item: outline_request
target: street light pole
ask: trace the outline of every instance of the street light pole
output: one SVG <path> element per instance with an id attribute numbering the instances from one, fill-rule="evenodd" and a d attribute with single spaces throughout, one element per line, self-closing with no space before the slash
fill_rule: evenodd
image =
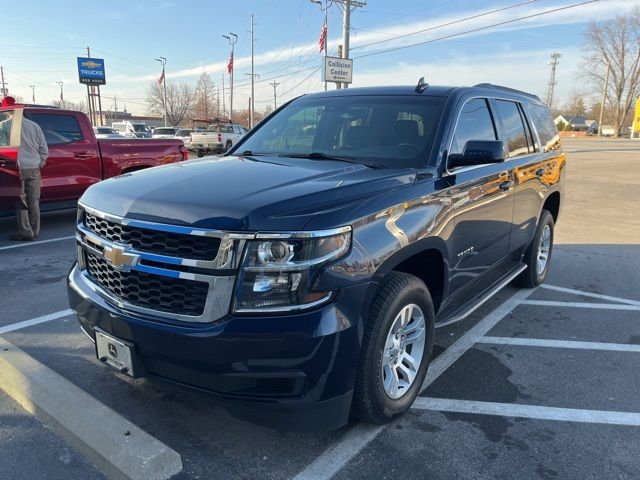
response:
<path id="1" fill-rule="evenodd" d="M 231 32 L 227 35 L 222 35 L 222 37 L 227 39 L 231 47 L 231 67 L 229 72 L 230 78 L 230 101 L 229 120 L 233 121 L 233 82 L 235 64 L 234 53 L 235 45 L 237 42 L 237 35 Z"/>
<path id="2" fill-rule="evenodd" d="M 59 106 L 62 107 L 63 105 L 64 100 L 63 93 L 63 81 L 58 81 L 56 82 L 60 87 L 60 99 Z"/>
<path id="3" fill-rule="evenodd" d="M 156 61 L 160 62 L 162 66 L 162 71 L 163 93 L 164 117 L 164 127 L 168 126 L 168 115 L 167 96 L 167 92 L 166 83 L 167 83 L 165 67 L 167 60 L 165 57 L 157 57 Z"/>
<path id="4" fill-rule="evenodd" d="M 35 104 L 35 86 L 33 85 L 29 85 L 29 89 L 30 87 L 32 90 L 32 103 Z"/>
<path id="5" fill-rule="evenodd" d="M 273 87 L 274 91 L 274 110 L 277 109 L 277 103 L 276 101 L 277 97 L 276 92 L 276 88 L 280 83 L 273 81 L 275 82 L 268 83 Z"/>
<path id="6" fill-rule="evenodd" d="M 324 61 L 323 70 L 326 66 L 327 49 L 328 37 L 328 20 L 327 16 L 328 6 L 328 0 L 324 0 L 324 6 L 321 0 L 311 0 L 312 3 L 320 5 L 320 7 L 324 14 L 324 26 L 326 33 L 325 33 L 323 50 L 324 56 Z M 325 79 L 324 84 L 324 90 L 327 91 L 327 82 Z"/>

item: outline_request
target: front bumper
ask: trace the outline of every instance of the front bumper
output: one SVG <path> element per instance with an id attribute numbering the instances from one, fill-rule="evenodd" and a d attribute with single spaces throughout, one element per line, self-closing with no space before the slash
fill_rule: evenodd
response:
<path id="1" fill-rule="evenodd" d="M 96 294 L 86 283 L 84 276 L 74 266 L 68 278 L 68 292 L 71 308 L 75 311 L 84 331 L 94 339 L 96 326 L 116 337 L 133 343 L 142 369 L 150 376 L 210 392 L 232 413 L 261 424 L 292 430 L 335 429 L 347 423 L 358 363 L 364 314 L 371 288 L 369 283 L 343 288 L 338 294 L 335 302 L 315 310 L 297 314 L 270 316 L 226 316 L 213 323 L 196 323 L 174 322 L 118 309 Z"/>

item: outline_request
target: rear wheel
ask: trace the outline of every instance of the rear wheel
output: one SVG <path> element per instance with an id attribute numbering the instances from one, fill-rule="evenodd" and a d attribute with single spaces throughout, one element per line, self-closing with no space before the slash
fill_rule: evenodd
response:
<path id="1" fill-rule="evenodd" d="M 195 151 L 196 155 L 198 158 L 202 158 L 204 155 L 204 153 L 202 149 L 196 149 Z"/>
<path id="2" fill-rule="evenodd" d="M 540 217 L 533 240 L 527 249 L 523 259 L 528 268 L 515 279 L 515 283 L 519 286 L 527 288 L 532 288 L 537 286 L 544 282 L 549 270 L 553 247 L 554 229 L 554 221 L 553 217 L 549 211 L 543 210 Z"/>
<path id="3" fill-rule="evenodd" d="M 359 419 L 373 423 L 387 423 L 410 408 L 419 392 L 427 370 L 433 347 L 434 314 L 432 301 L 427 286 L 418 278 L 407 273 L 393 272 L 385 278 L 372 304 L 365 329 L 355 390 L 352 412 Z"/>
<path id="4" fill-rule="evenodd" d="M 226 152 L 227 151 L 232 147 L 232 142 L 231 140 L 227 140 L 226 142 L 224 151 Z"/>

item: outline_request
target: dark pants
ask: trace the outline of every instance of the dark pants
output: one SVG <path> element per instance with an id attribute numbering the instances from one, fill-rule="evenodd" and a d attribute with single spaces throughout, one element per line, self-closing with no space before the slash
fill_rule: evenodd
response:
<path id="1" fill-rule="evenodd" d="M 19 234 L 25 237 L 33 238 L 39 235 L 40 229 L 40 214 L 41 174 L 39 169 L 28 169 L 20 171 L 21 185 L 21 190 L 19 199 L 17 203 L 17 215 Z"/>

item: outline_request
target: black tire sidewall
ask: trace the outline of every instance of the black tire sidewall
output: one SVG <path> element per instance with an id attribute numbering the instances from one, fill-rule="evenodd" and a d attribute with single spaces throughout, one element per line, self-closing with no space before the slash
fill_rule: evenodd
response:
<path id="1" fill-rule="evenodd" d="M 372 371 L 368 372 L 372 386 L 373 403 L 376 409 L 382 416 L 389 419 L 406 411 L 411 405 L 417 396 L 421 388 L 433 349 L 434 323 L 432 302 L 427 287 L 420 281 L 416 279 L 395 298 L 387 309 L 377 331 L 374 356 L 371 366 Z M 425 349 L 420 367 L 413 383 L 407 392 L 400 399 L 391 399 L 384 390 L 382 374 L 382 358 L 387 336 L 395 318 L 402 308 L 413 303 L 420 307 L 425 317 L 426 337 Z"/>

